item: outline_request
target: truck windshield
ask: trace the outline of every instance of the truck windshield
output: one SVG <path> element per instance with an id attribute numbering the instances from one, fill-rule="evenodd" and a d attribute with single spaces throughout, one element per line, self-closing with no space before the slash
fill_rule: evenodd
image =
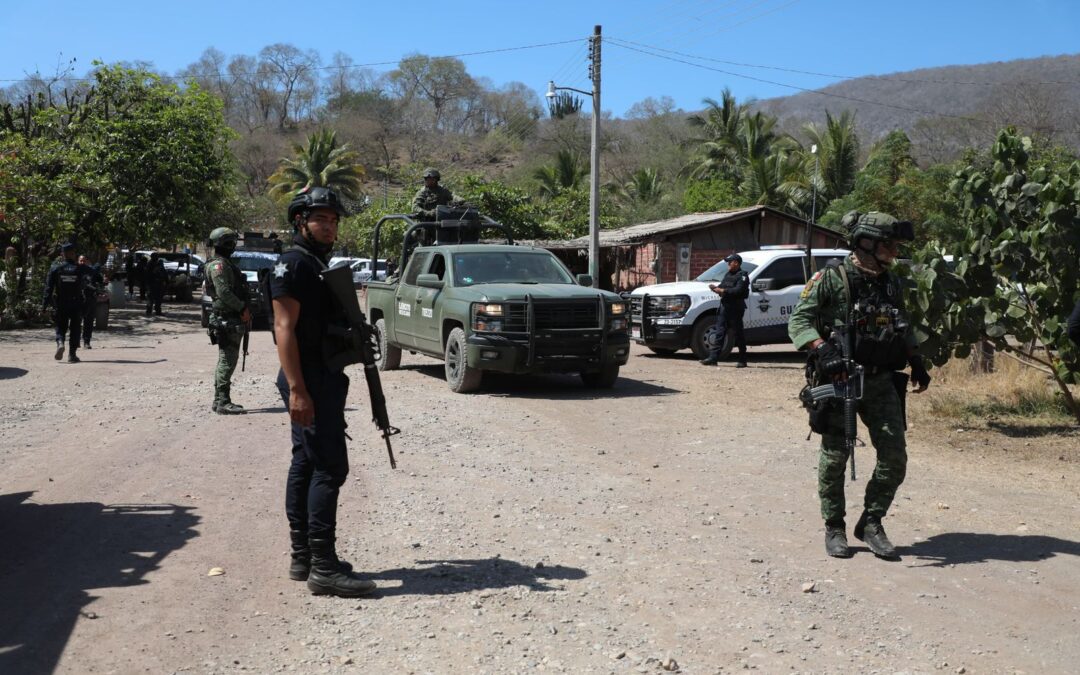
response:
<path id="1" fill-rule="evenodd" d="M 265 253 L 253 254 L 250 253 L 245 255 L 238 255 L 234 254 L 231 259 L 237 266 L 242 271 L 256 272 L 262 269 L 266 269 L 273 268 L 276 263 L 279 256 L 276 254 Z"/>
<path id="2" fill-rule="evenodd" d="M 724 261 L 720 261 L 711 267 L 696 278 L 696 281 L 703 282 L 720 282 L 728 272 L 728 264 Z M 743 261 L 741 269 L 749 274 L 758 267 L 754 263 Z"/>
<path id="3" fill-rule="evenodd" d="M 558 260 L 548 253 L 498 251 L 493 252 L 457 253 L 453 256 L 454 266 L 454 283 L 458 286 L 492 283 L 532 283 L 573 284 L 574 280 Z"/>

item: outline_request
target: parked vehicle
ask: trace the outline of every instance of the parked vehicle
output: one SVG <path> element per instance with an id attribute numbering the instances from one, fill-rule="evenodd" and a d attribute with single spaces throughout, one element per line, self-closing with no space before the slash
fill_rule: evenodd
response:
<path id="1" fill-rule="evenodd" d="M 658 354 L 671 354 L 689 347 L 697 358 L 707 358 L 713 335 L 719 298 L 709 287 L 710 283 L 719 283 L 728 271 L 727 263 L 720 261 L 692 281 L 667 283 L 636 288 L 630 295 L 631 339 Z M 806 251 L 800 248 L 782 247 L 764 247 L 760 250 L 741 252 L 742 267 L 749 275 L 751 290 L 744 319 L 746 345 L 784 344 L 788 342 L 787 324 L 808 278 L 806 268 Z M 815 269 L 823 269 L 829 260 L 846 257 L 850 251 L 843 249 L 816 249 L 813 253 Z M 726 356 L 731 348 L 730 333 L 720 355 Z"/>
<path id="2" fill-rule="evenodd" d="M 592 288 L 587 274 L 575 278 L 557 258 L 545 249 L 514 245 L 507 228 L 470 210 L 447 211 L 454 219 L 444 217 L 440 222 L 418 223 L 404 215 L 385 216 L 375 227 L 375 250 L 381 223 L 391 219 L 404 220 L 408 226 L 403 247 L 404 275 L 385 281 L 367 281 L 367 315 L 375 327 L 381 351 L 379 370 L 397 369 L 403 349 L 444 359 L 447 385 L 459 394 L 479 388 L 483 372 L 523 373 L 578 372 L 586 386 L 612 387 L 629 356 L 627 303 L 613 293 Z M 479 244 L 480 229 L 502 230 L 507 244 Z"/>
<path id="3" fill-rule="evenodd" d="M 260 271 L 264 270 L 268 275 L 280 257 L 280 253 L 238 250 L 232 254 L 231 259 L 240 269 L 244 274 L 249 292 L 253 326 L 258 326 L 266 322 L 268 315 L 268 299 L 264 297 L 260 283 Z M 204 277 L 202 289 L 201 321 L 203 328 L 208 327 L 213 298 L 208 290 L 208 282 Z"/>
<path id="4" fill-rule="evenodd" d="M 205 262 L 201 257 L 194 254 L 157 251 L 158 256 L 162 261 L 166 272 L 165 295 L 170 297 L 179 302 L 190 302 L 193 298 L 193 291 L 203 282 L 202 275 L 202 266 Z M 153 252 L 148 250 L 135 251 L 137 259 L 148 259 Z"/>

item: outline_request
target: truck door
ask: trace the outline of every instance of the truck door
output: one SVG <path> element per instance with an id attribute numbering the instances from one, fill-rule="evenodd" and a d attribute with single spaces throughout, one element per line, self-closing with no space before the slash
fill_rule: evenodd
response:
<path id="1" fill-rule="evenodd" d="M 414 311 L 418 314 L 415 318 L 416 338 L 416 346 L 422 350 L 441 355 L 443 351 L 439 318 L 435 311 L 435 303 L 442 290 L 433 288 L 417 287 Z M 448 277 L 446 273 L 447 267 L 443 253 L 436 252 L 431 255 L 426 269 L 422 273 L 433 274 L 446 282 Z"/>
<path id="2" fill-rule="evenodd" d="M 431 255 L 430 251 L 417 250 L 410 258 L 407 270 L 402 280 L 397 287 L 395 296 L 394 319 L 394 340 L 403 346 L 412 347 L 417 346 L 417 334 L 419 317 L 417 292 L 421 290 L 416 285 L 416 279 L 426 266 Z"/>
<path id="3" fill-rule="evenodd" d="M 755 278 L 750 296 L 747 301 L 748 307 L 744 323 L 748 341 L 782 342 L 786 339 L 787 323 L 805 284 L 804 268 L 805 262 L 804 258 L 791 256 L 776 259 L 762 268 Z"/>

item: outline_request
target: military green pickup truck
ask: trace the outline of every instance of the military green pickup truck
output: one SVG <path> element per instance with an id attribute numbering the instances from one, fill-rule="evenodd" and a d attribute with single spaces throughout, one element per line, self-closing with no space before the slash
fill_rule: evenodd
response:
<path id="1" fill-rule="evenodd" d="M 384 217 L 407 220 L 400 276 L 366 283 L 367 316 L 376 328 L 381 353 L 378 365 L 382 371 L 398 368 L 403 350 L 444 359 L 447 384 L 453 391 L 462 393 L 477 390 L 485 371 L 509 373 L 579 373 L 586 387 L 612 387 L 629 356 L 628 305 L 617 294 L 588 287 L 587 274 L 576 279 L 554 255 L 541 248 L 514 245 L 507 230 L 491 220 L 444 220 L 438 223 L 417 223 L 406 215 Z M 485 228 L 504 229 L 507 244 L 479 244 L 478 230 Z M 376 249 L 382 220 L 375 230 Z"/>

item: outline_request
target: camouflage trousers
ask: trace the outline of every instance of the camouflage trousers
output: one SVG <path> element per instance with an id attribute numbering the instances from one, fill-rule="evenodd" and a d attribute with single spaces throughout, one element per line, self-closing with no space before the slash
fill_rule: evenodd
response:
<path id="1" fill-rule="evenodd" d="M 218 350 L 218 359 L 214 375 L 214 403 L 219 404 L 230 402 L 231 377 L 237 365 L 242 341 L 242 335 L 233 331 L 217 331 L 216 335 Z"/>
<path id="2" fill-rule="evenodd" d="M 865 377 L 864 396 L 859 402 L 858 413 L 869 432 L 871 443 L 876 452 L 876 463 L 865 491 L 864 508 L 870 515 L 884 517 L 905 477 L 907 461 L 903 414 L 900 397 L 893 383 L 892 373 L 887 372 Z M 845 467 L 849 457 L 844 447 L 842 403 L 834 402 L 828 416 L 829 433 L 823 434 L 818 469 L 818 487 L 822 515 L 827 524 L 838 524 L 843 522 L 845 514 Z M 867 466 L 864 451 L 861 458 L 857 454 L 856 461 Z"/>

